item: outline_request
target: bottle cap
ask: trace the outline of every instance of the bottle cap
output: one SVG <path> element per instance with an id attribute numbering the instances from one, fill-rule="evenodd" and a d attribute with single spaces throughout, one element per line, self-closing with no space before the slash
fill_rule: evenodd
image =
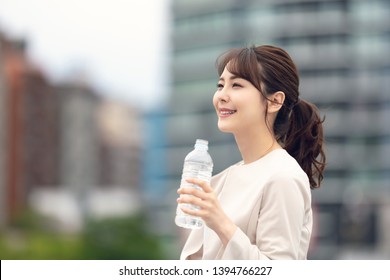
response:
<path id="1" fill-rule="evenodd" d="M 208 141 L 203 139 L 197 139 L 196 142 L 196 144 L 208 145 Z"/>
<path id="2" fill-rule="evenodd" d="M 197 139 L 195 144 L 194 147 L 198 149 L 204 150 L 208 150 L 208 141 L 203 139 Z"/>

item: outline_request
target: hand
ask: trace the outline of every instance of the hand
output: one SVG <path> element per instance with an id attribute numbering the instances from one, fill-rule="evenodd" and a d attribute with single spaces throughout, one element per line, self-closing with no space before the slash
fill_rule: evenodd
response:
<path id="1" fill-rule="evenodd" d="M 230 219 L 223 210 L 215 193 L 208 183 L 198 179 L 191 178 L 186 180 L 188 183 L 198 185 L 202 190 L 188 187 L 186 188 L 180 188 L 177 192 L 180 196 L 176 201 L 180 204 L 191 204 L 200 208 L 197 210 L 192 210 L 182 206 L 181 209 L 184 213 L 202 218 L 208 227 L 216 232 L 225 246 L 227 244 L 233 235 L 237 227 Z"/>

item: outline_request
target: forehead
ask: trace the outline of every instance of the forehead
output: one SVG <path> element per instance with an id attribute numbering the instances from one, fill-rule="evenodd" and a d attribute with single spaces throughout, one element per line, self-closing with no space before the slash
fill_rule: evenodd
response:
<path id="1" fill-rule="evenodd" d="M 244 79 L 244 78 L 234 73 L 232 73 L 230 72 L 228 67 L 226 66 L 223 71 L 220 77 L 220 81 L 221 80 L 231 79 L 229 80 L 237 79 Z"/>

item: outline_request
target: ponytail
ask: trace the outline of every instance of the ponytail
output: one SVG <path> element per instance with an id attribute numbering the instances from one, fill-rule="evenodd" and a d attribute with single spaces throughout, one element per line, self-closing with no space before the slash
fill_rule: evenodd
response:
<path id="1" fill-rule="evenodd" d="M 323 147 L 324 143 L 323 129 L 322 124 L 324 119 L 321 120 L 318 108 L 313 104 L 299 98 L 298 101 L 291 110 L 288 122 L 288 126 L 284 141 L 284 147 L 290 155 L 294 157 L 308 176 L 311 189 L 320 187 L 321 182 L 323 178 L 323 173 L 325 166 L 325 162 L 326 158 Z"/>

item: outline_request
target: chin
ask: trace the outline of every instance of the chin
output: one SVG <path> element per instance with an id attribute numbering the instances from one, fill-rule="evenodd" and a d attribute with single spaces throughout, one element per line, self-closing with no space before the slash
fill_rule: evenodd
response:
<path id="1" fill-rule="evenodd" d="M 221 132 L 228 133 L 233 133 L 233 129 L 230 127 L 222 124 L 218 124 L 218 128 Z"/>

